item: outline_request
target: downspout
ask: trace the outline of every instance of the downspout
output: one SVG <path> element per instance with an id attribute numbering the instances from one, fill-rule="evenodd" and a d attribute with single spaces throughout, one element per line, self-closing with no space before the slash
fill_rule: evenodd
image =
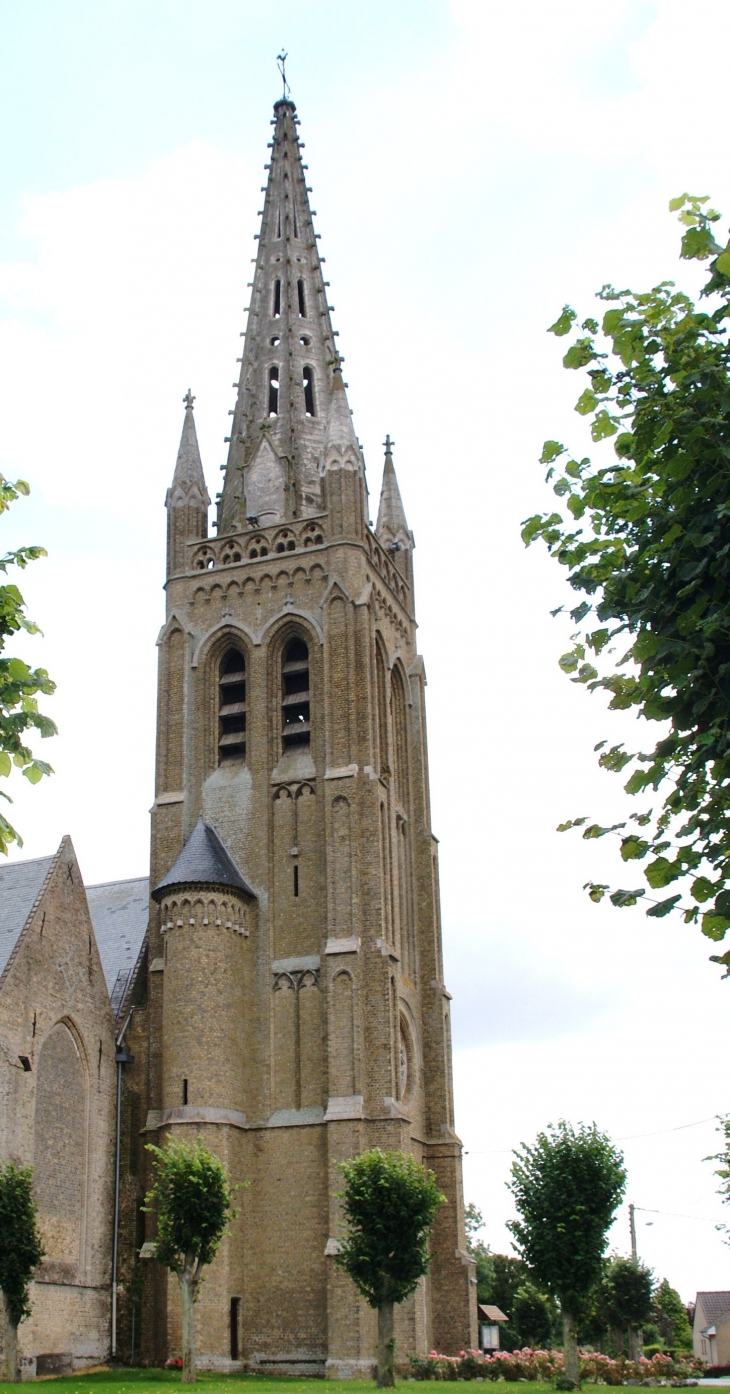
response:
<path id="1" fill-rule="evenodd" d="M 128 1013 L 116 1042 L 117 1085 L 116 1090 L 116 1135 L 115 1158 L 115 1179 L 113 1233 L 112 1278 L 111 1358 L 115 1359 L 117 1342 L 118 1246 L 120 1186 L 121 1120 L 122 1066 L 127 1063 L 133 1063 L 134 1057 L 126 1052 L 123 1046 L 123 1039 L 134 1011 L 133 1006 Z"/>

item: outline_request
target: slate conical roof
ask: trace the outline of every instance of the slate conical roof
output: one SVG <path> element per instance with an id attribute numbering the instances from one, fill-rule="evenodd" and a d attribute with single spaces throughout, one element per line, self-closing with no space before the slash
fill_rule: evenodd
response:
<path id="1" fill-rule="evenodd" d="M 184 400 L 186 408 L 179 449 L 170 493 L 174 496 L 179 492 L 186 495 L 196 490 L 207 507 L 210 502 L 205 481 L 195 425 L 193 409 L 194 398 L 189 390 Z"/>
<path id="2" fill-rule="evenodd" d="M 255 457 L 264 429 L 287 474 L 277 489 L 277 510 L 287 517 L 314 515 L 322 511 L 322 479 L 320 466 L 340 358 L 327 299 L 327 288 L 313 224 L 295 106 L 287 97 L 275 103 L 268 180 L 262 209 L 257 253 L 225 476 L 218 514 L 219 536 L 246 526 L 246 515 L 259 512 L 255 478 Z M 345 391 L 340 379 L 336 416 L 348 412 Z"/>
<path id="3" fill-rule="evenodd" d="M 386 544 L 398 540 L 410 547 L 412 542 L 398 485 L 392 458 L 392 443 L 388 435 L 385 444 L 385 462 L 376 529 L 376 534 L 380 540 Z"/>
<path id="4" fill-rule="evenodd" d="M 253 897 L 254 893 L 239 871 L 214 829 L 205 823 L 201 815 L 185 846 L 171 869 L 154 890 L 153 896 L 158 899 L 170 887 L 184 885 L 203 885 L 232 888 Z"/>

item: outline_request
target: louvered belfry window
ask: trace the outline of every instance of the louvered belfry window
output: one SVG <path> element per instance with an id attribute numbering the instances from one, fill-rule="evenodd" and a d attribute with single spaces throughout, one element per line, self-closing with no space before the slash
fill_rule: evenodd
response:
<path id="1" fill-rule="evenodd" d="M 219 735 L 218 740 L 219 762 L 235 758 L 242 759 L 246 757 L 246 676 L 244 655 L 237 649 L 231 648 L 222 657 L 219 672 Z"/>
<path id="2" fill-rule="evenodd" d="M 306 642 L 300 638 L 294 638 L 284 648 L 282 664 L 282 739 L 284 747 L 296 745 L 308 745 L 310 741 L 310 730 L 309 654 Z"/>

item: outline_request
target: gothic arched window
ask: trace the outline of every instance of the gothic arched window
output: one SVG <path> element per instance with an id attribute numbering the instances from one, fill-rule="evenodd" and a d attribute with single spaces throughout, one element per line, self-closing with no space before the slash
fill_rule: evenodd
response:
<path id="1" fill-rule="evenodd" d="M 221 661 L 219 671 L 219 703 L 218 707 L 219 729 L 218 741 L 219 763 L 225 760 L 246 758 L 246 682 L 245 661 L 242 653 L 235 647 L 226 651 Z"/>
<path id="2" fill-rule="evenodd" d="M 315 417 L 314 382 L 314 371 L 311 366 L 307 365 L 303 369 L 303 387 L 305 410 L 305 414 L 311 417 Z"/>
<path id="3" fill-rule="evenodd" d="M 278 416 L 279 404 L 279 369 L 278 365 L 272 365 L 269 370 L 268 403 L 268 416 Z"/>
<path id="4" fill-rule="evenodd" d="M 299 316 L 305 318 L 306 314 L 305 287 L 304 280 L 300 278 L 297 282 L 298 302 Z"/>
<path id="5" fill-rule="evenodd" d="M 282 739 L 284 747 L 296 745 L 308 745 L 310 741 L 309 647 L 301 637 L 290 639 L 284 649 L 282 663 Z"/>

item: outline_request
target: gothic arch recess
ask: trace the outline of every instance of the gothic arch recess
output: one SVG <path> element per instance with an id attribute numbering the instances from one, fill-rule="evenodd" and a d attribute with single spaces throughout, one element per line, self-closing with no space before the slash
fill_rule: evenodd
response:
<path id="1" fill-rule="evenodd" d="M 235 650 L 242 656 L 247 685 L 250 680 L 251 647 L 239 628 L 229 625 L 213 633 L 204 652 L 199 652 L 198 670 L 195 679 L 203 715 L 204 745 L 204 777 L 217 768 L 219 761 L 219 715 L 221 704 L 221 667 L 229 654 Z M 247 726 L 248 759 L 250 757 L 251 725 L 250 717 Z"/>
<path id="2" fill-rule="evenodd" d="M 330 1036 L 330 1071 L 329 1092 L 332 1097 L 352 1097 L 356 1092 L 356 1082 L 354 1024 L 354 987 L 351 974 L 346 970 L 340 970 L 333 978 L 331 990 L 331 1006 L 332 1022 Z"/>
<path id="3" fill-rule="evenodd" d="M 79 1266 L 84 1261 L 88 1151 L 88 1064 L 81 1036 L 71 1021 L 64 1017 L 54 1025 L 44 1040 L 37 1059 L 34 1140 L 34 1191 L 38 1205 L 40 1226 L 47 1259 Z"/>
<path id="4" fill-rule="evenodd" d="M 162 713 L 158 714 L 158 726 L 164 742 L 160 763 L 162 774 L 159 792 L 179 791 L 182 787 L 184 776 L 184 701 L 186 674 L 186 637 L 181 627 L 175 625 L 168 632 L 163 642 L 162 664 L 166 679 L 160 686 L 160 692 L 166 692 L 166 705 L 165 720 L 160 720 Z"/>
<path id="5" fill-rule="evenodd" d="M 309 723 L 311 730 L 309 749 L 313 751 L 317 743 L 316 701 L 315 694 L 319 690 L 318 671 L 320 656 L 319 636 L 313 626 L 302 621 L 301 617 L 287 616 L 273 622 L 276 626 L 271 633 L 267 645 L 267 684 L 270 738 L 273 764 L 277 763 L 285 749 L 282 734 L 282 667 L 285 649 L 293 640 L 301 640 L 307 645 L 309 666 L 310 718 Z"/>
<path id="6" fill-rule="evenodd" d="M 376 633 L 375 641 L 376 715 L 377 769 L 382 779 L 390 773 L 388 722 L 387 673 L 388 665 L 386 648 L 380 634 Z"/>
<path id="7" fill-rule="evenodd" d="M 397 664 L 393 669 L 391 675 L 391 712 L 394 783 L 396 799 L 405 812 L 408 807 L 408 740 L 407 717 L 407 689 L 401 665 Z"/>

